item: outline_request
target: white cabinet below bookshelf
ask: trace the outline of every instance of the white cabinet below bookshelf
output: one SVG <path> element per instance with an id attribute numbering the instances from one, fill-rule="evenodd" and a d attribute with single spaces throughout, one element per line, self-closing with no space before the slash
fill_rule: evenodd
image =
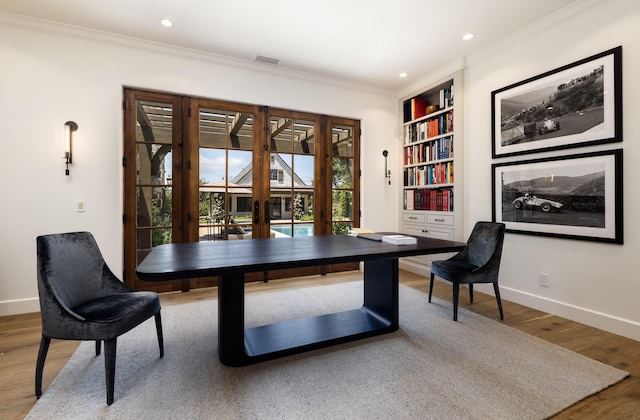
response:
<path id="1" fill-rule="evenodd" d="M 454 232 L 455 232 L 454 214 L 452 212 L 406 211 L 403 214 L 402 233 L 409 235 L 448 240 L 455 240 Z M 446 259 L 454 254 L 435 254 L 403 258 L 401 261 L 401 267 L 414 272 L 418 272 L 425 275 L 429 275 L 429 268 L 432 261 Z"/>

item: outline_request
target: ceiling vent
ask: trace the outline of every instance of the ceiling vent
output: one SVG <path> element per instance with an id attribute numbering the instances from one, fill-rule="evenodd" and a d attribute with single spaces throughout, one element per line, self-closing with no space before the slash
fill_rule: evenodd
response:
<path id="1" fill-rule="evenodd" d="M 280 59 L 278 59 L 266 56 L 261 55 L 257 55 L 255 59 L 256 62 L 273 65 L 278 65 L 280 61 Z"/>

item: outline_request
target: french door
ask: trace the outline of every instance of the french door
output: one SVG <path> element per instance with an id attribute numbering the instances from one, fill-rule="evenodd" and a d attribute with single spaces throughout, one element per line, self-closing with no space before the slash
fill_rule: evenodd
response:
<path id="1" fill-rule="evenodd" d="M 185 101 L 182 97 L 148 92 L 141 92 L 125 89 L 124 110 L 124 144 L 123 155 L 124 177 L 123 221 L 124 227 L 124 282 L 136 288 L 160 291 L 188 289 L 188 282 L 178 282 L 151 284 L 146 285 L 135 276 L 135 269 L 153 247 L 159 244 L 188 241 L 184 228 L 188 221 L 183 207 L 188 191 L 185 187 L 184 141 L 185 135 L 183 122 L 186 118 Z"/>
<path id="2" fill-rule="evenodd" d="M 137 288 L 165 291 L 217 285 L 217 278 L 197 279 L 157 284 L 143 282 L 135 277 L 135 268 L 153 247 L 164 243 L 253 239 L 343 233 L 353 226 L 359 226 L 359 121 L 252 105 L 125 89 L 124 148 L 124 216 L 125 282 Z M 251 273 L 246 280 L 262 280 L 357 268 L 352 264 L 348 266 L 324 267 Z"/>

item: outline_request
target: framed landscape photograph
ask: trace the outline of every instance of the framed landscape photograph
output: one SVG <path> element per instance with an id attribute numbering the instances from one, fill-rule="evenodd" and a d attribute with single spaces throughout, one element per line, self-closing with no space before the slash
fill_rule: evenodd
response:
<path id="1" fill-rule="evenodd" d="M 492 92 L 492 154 L 494 158 L 622 141 L 622 46 L 609 50 L 497 90 Z"/>
<path id="2" fill-rule="evenodd" d="M 493 164 L 492 177 L 493 221 L 505 223 L 508 232 L 623 244 L 623 236 L 622 149 L 607 151 Z"/>

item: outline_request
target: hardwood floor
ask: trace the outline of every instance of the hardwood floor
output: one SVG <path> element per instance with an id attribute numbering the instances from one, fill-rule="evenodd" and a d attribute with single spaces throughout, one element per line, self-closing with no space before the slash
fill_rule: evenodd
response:
<path id="1" fill-rule="evenodd" d="M 505 318 L 504 323 L 527 333 L 617 368 L 629 371 L 632 375 L 617 384 L 568 408 L 552 419 L 640 419 L 640 342 L 619 336 L 503 300 Z M 22 419 L 36 402 L 34 394 L 34 379 L 35 365 L 40 339 L 40 319 L 38 313 L 0 317 L 0 370 L 2 377 L 0 384 L 0 419 Z M 361 278 L 358 272 L 324 275 L 248 284 L 246 291 L 281 288 L 305 287 L 311 285 L 332 284 Z M 77 342 L 52 340 L 44 371 L 43 386 L 44 392 L 78 346 Z M 461 293 L 461 306 L 492 319 L 499 320 L 497 305 L 493 296 L 475 292 L 473 305 L 468 305 L 468 293 Z M 161 294 L 163 306 L 216 299 L 217 288 L 193 290 L 187 293 L 177 292 Z M 428 289 L 428 279 L 402 270 L 400 277 L 402 283 L 426 293 Z M 436 282 L 433 295 L 450 302 L 451 288 L 448 283 Z"/>

